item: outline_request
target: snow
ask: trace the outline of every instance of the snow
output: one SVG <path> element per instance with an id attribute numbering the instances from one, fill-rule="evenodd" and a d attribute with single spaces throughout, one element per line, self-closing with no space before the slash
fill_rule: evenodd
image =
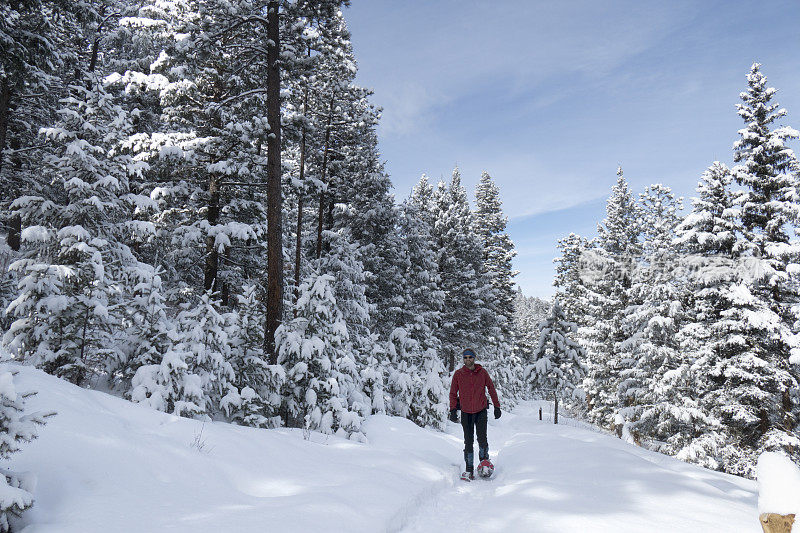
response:
<path id="1" fill-rule="evenodd" d="M 787 457 L 779 453 L 773 452 L 765 452 L 759 457 L 757 465 L 757 477 L 759 485 L 759 498 L 758 503 L 759 513 L 774 513 L 784 515 L 793 514 L 800 515 L 800 468 Z"/>
<path id="2" fill-rule="evenodd" d="M 39 431 L 40 437 L 11 459 L 14 470 L 30 470 L 38 476 L 34 506 L 22 516 L 24 533 L 67 533 L 163 531 L 179 532 L 344 531 L 352 532 L 517 531 L 670 531 L 759 531 L 756 482 L 714 472 L 630 445 L 563 416 L 559 425 L 537 420 L 539 404 L 529 402 L 489 423 L 490 454 L 497 468 L 492 480 L 458 481 L 462 457 L 461 428 L 449 422 L 444 433 L 420 428 L 407 420 L 383 415 L 371 416 L 364 421 L 365 444 L 312 431 L 306 441 L 300 429 L 259 430 L 217 422 L 203 422 L 173 416 L 99 392 L 83 389 L 29 367 L 5 365 L 19 371 L 14 381 L 18 389 L 39 391 L 29 401 L 31 410 L 58 410 Z"/>

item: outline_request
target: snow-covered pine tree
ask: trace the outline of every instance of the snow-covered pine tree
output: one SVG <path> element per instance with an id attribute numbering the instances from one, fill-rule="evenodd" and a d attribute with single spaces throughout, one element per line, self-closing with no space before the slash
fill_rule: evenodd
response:
<path id="1" fill-rule="evenodd" d="M 231 364 L 229 334 L 232 318 L 230 314 L 220 312 L 218 302 L 211 293 L 205 293 L 196 301 L 183 303 L 175 322 L 177 330 L 171 330 L 169 334 L 172 344 L 159 362 L 139 368 L 133 378 L 131 397 L 133 401 L 145 403 L 154 408 L 186 417 L 206 417 L 223 412 L 230 402 L 229 393 L 234 388 L 235 374 Z"/>
<path id="2" fill-rule="evenodd" d="M 556 265 L 556 273 L 553 284 L 557 291 L 560 304 L 567 318 L 579 325 L 579 327 L 587 325 L 587 299 L 589 294 L 584 282 L 582 256 L 590 248 L 587 240 L 571 232 L 567 237 L 558 240 L 557 245 L 561 255 L 553 260 Z"/>
<path id="3" fill-rule="evenodd" d="M 348 340 L 348 332 L 332 288 L 335 280 L 328 274 L 314 274 L 307 277 L 300 289 L 300 296 L 295 305 L 298 316 L 281 324 L 276 333 L 276 344 L 279 350 L 279 362 L 288 370 L 284 398 L 289 425 L 329 433 L 344 432 L 356 437 L 360 436 L 360 414 L 350 410 L 342 398 L 337 375 L 336 361 L 342 356 L 341 352 Z"/>
<path id="4" fill-rule="evenodd" d="M 640 197 L 643 226 L 642 239 L 643 254 L 642 261 L 634 271 L 629 300 L 636 303 L 627 308 L 624 322 L 629 338 L 619 344 L 619 348 L 628 360 L 621 371 L 620 398 L 620 414 L 624 421 L 623 435 L 635 441 L 644 441 L 665 453 L 674 454 L 683 449 L 696 435 L 696 428 L 706 425 L 711 421 L 699 409 L 696 388 L 698 376 L 693 372 L 691 354 L 681 342 L 680 331 L 686 319 L 687 294 L 685 277 L 681 273 L 678 250 L 674 241 L 682 200 L 675 197 L 670 188 L 656 184 L 648 187 Z"/>
<path id="5" fill-rule="evenodd" d="M 234 319 L 230 335 L 230 361 L 235 378 L 221 402 L 222 409 L 229 418 L 235 422 L 253 427 L 278 427 L 281 423 L 279 411 L 282 403 L 280 394 L 285 381 L 285 369 L 280 365 L 270 365 L 264 356 L 263 327 L 264 309 L 258 285 L 247 285 L 242 288 L 242 293 L 237 295 L 237 306 L 232 312 Z"/>
<path id="6" fill-rule="evenodd" d="M 773 367 L 768 381 L 759 376 L 763 369 L 753 369 L 747 360 L 733 364 L 746 365 L 749 375 L 743 381 L 754 379 L 748 386 L 762 389 L 757 395 L 752 388 L 748 394 L 752 398 L 762 396 L 761 406 L 756 414 L 756 401 L 749 400 L 750 416 L 742 416 L 751 427 L 744 430 L 750 440 L 758 434 L 758 449 L 780 448 L 798 454 L 797 438 L 793 431 L 800 415 L 800 392 L 798 388 L 798 366 L 792 366 L 792 351 L 797 352 L 797 341 L 791 330 L 796 328 L 800 298 L 797 281 L 789 273 L 796 272 L 800 248 L 796 241 L 791 243 L 788 229 L 798 223 L 800 211 L 800 192 L 798 180 L 800 165 L 786 141 L 800 137 L 796 129 L 788 127 L 774 127 L 774 123 L 787 113 L 771 100 L 777 90 L 768 86 L 757 62 L 748 73 L 748 90 L 740 94 L 743 103 L 738 105 L 738 112 L 745 122 L 745 128 L 739 131 L 741 139 L 734 144 L 734 160 L 740 164 L 732 169 L 733 177 L 746 188 L 737 198 L 746 238 L 763 269 L 763 275 L 754 277 L 746 288 L 742 285 L 733 289 L 730 298 L 733 307 L 743 307 L 741 318 L 746 320 L 745 330 L 755 328 L 758 332 L 750 337 L 759 347 L 754 350 L 757 356 Z M 762 315 L 758 322 L 751 318 L 754 310 Z M 763 401 L 765 392 L 770 401 Z"/>
<path id="7" fill-rule="evenodd" d="M 776 92 L 775 88 L 767 87 L 767 80 L 760 70 L 761 65 L 754 62 L 748 75 L 748 90 L 740 94 L 743 103 L 737 105 L 738 113 L 745 122 L 745 128 L 739 130 L 740 139 L 734 143 L 734 160 L 739 164 L 732 169 L 733 178 L 747 189 L 736 199 L 741 208 L 741 220 L 750 240 L 755 244 L 762 257 L 771 256 L 768 246 L 788 243 L 787 225 L 799 219 L 800 207 L 798 203 L 798 163 L 792 150 L 786 145 L 787 141 L 800 137 L 798 131 L 790 127 L 773 127 L 776 121 L 786 116 L 787 112 L 772 100 Z"/>
<path id="8" fill-rule="evenodd" d="M 419 352 L 415 358 L 414 363 L 418 375 L 415 384 L 414 398 L 411 404 L 411 419 L 421 426 L 442 427 L 447 409 L 447 396 L 445 384 L 446 372 L 441 359 L 441 343 L 436 334 L 444 304 L 444 292 L 440 289 L 441 285 L 430 217 L 422 214 L 418 205 L 412 201 L 405 201 L 400 208 L 399 230 L 408 256 L 408 266 L 404 275 L 405 303 L 402 316 L 403 329 L 416 342 Z"/>
<path id="9" fill-rule="evenodd" d="M 337 231 L 324 231 L 323 237 L 327 251 L 316 263 L 316 269 L 335 278 L 332 287 L 348 333 L 347 337 L 335 361 L 335 366 L 341 397 L 349 409 L 365 416 L 372 414 L 372 388 L 364 389 L 359 369 L 364 367 L 374 350 L 374 338 L 370 329 L 373 305 L 367 301 L 365 280 L 366 276 L 359 247 L 353 242 L 347 229 L 343 228 Z M 380 372 L 382 367 L 378 366 L 373 370 Z"/>
<path id="10" fill-rule="evenodd" d="M 558 300 L 554 300 L 549 317 L 539 325 L 540 335 L 532 363 L 526 367 L 524 377 L 536 391 L 553 398 L 555 402 L 555 412 L 558 412 L 558 400 L 563 398 L 572 403 L 581 403 L 584 399 L 583 391 L 579 387 L 586 373 L 585 359 L 586 353 L 583 347 L 573 338 L 577 331 L 577 325 L 567 320 Z"/>
<path id="11" fill-rule="evenodd" d="M 588 395 L 590 420 L 606 427 L 614 426 L 617 421 L 619 374 L 622 362 L 617 350 L 617 344 L 625 339 L 622 327 L 624 312 L 628 305 L 628 294 L 633 266 L 641 251 L 639 243 L 640 225 L 637 207 L 620 167 L 617 172 L 617 181 L 607 202 L 607 217 L 598 227 L 598 235 L 593 244 L 591 261 L 587 261 L 587 266 L 596 269 L 594 275 L 587 273 L 591 294 L 589 303 L 591 307 L 592 323 L 586 330 L 586 343 L 588 372 L 584 387 Z"/>
<path id="12" fill-rule="evenodd" d="M 46 417 L 55 413 L 46 414 L 41 412 L 25 413 L 25 400 L 36 393 L 30 392 L 19 392 L 15 386 L 13 372 L 4 368 L 0 372 L 0 458 L 7 461 L 13 453 L 19 452 L 23 444 L 28 443 L 37 437 L 36 426 L 45 424 Z M 33 505 L 33 489 L 36 481 L 32 474 L 18 473 L 2 468 L 0 472 L 0 528 L 0 532 L 11 532 L 9 520 L 12 516 L 17 517 Z"/>
<path id="13" fill-rule="evenodd" d="M 128 301 L 125 322 L 125 338 L 124 349 L 120 354 L 124 357 L 115 364 L 113 379 L 120 382 L 121 388 L 124 392 L 129 393 L 131 380 L 141 366 L 159 363 L 172 343 L 169 333 L 175 327 L 168 315 L 167 303 L 163 294 L 163 286 L 161 276 L 153 267 L 140 263 L 138 267 L 124 273 L 126 280 L 126 286 L 131 287 L 131 293 Z"/>
<path id="14" fill-rule="evenodd" d="M 486 298 L 491 288 L 483 274 L 482 259 L 482 245 L 474 230 L 475 226 L 465 190 L 461 183 L 460 170 L 455 167 L 449 186 L 440 181 L 434 197 L 435 218 L 434 233 L 439 250 L 439 268 L 446 305 L 442 313 L 442 321 L 438 334 L 442 344 L 443 355 L 451 372 L 454 368 L 456 355 L 466 346 L 476 346 L 480 356 L 485 356 L 485 338 L 481 320 Z"/>
<path id="15" fill-rule="evenodd" d="M 113 331 L 121 326 L 121 285 L 126 269 L 138 267 L 138 262 L 121 239 L 125 210 L 121 197 L 128 192 L 128 175 L 140 171 L 141 167 L 119 151 L 119 143 L 132 128 L 129 116 L 106 91 L 96 76 L 88 75 L 84 84 L 71 86 L 72 95 L 63 100 L 59 124 L 42 132 L 57 148 L 57 152 L 45 162 L 47 171 L 53 178 L 54 192 L 52 196 L 31 195 L 18 198 L 13 205 L 25 227 L 22 237 L 25 247 L 23 257 L 11 266 L 21 277 L 18 297 L 7 309 L 16 318 L 6 337 L 6 343 L 24 359 L 46 371 L 80 384 L 92 373 L 113 369 L 117 361 L 123 359 L 119 343 L 113 341 Z"/>
<path id="16" fill-rule="evenodd" d="M 427 214 L 423 214 L 418 204 L 412 201 L 405 201 L 400 207 L 399 230 L 408 257 L 407 268 L 403 275 L 405 291 L 402 322 L 409 333 L 421 346 L 423 350 L 434 349 L 438 354 L 441 350 L 441 345 L 436 333 L 444 306 L 444 293 L 441 288 L 441 279 L 438 268 L 437 254 L 434 248 L 433 228 Z"/>
<path id="17" fill-rule="evenodd" d="M 231 351 L 230 334 L 232 318 L 231 314 L 222 311 L 220 301 L 211 292 L 204 292 L 197 301 L 184 303 L 176 320 L 178 329 L 181 336 L 177 349 L 192 355 L 188 360 L 189 371 L 200 377 L 206 401 L 206 409 L 209 414 L 215 414 L 224 410 L 222 400 L 234 386 L 235 378 L 234 370 L 231 364 Z"/>
<path id="18" fill-rule="evenodd" d="M 515 296 L 515 312 L 514 316 L 515 338 L 516 339 L 508 383 L 504 392 L 512 401 L 529 398 L 531 394 L 530 385 L 523 377 L 525 368 L 534 361 L 534 355 L 538 346 L 540 333 L 539 326 L 550 315 L 551 307 L 549 303 L 534 297 L 526 297 L 519 288 Z"/>
<path id="19" fill-rule="evenodd" d="M 509 359 L 512 354 L 513 344 L 514 284 L 513 279 L 517 272 L 513 270 L 512 260 L 516 253 L 514 246 L 506 230 L 507 218 L 503 213 L 499 189 L 487 172 L 483 172 L 475 191 L 476 207 L 474 214 L 475 230 L 483 246 L 483 273 L 490 283 L 492 295 L 486 299 L 486 313 L 484 313 L 485 330 L 497 332 L 488 340 L 493 346 L 487 347 L 493 354 L 487 368 L 494 375 L 498 387 L 505 388 L 508 381 L 513 379 L 513 373 L 507 376 L 505 370 L 511 367 Z"/>
<path id="20" fill-rule="evenodd" d="M 390 414 L 413 419 L 412 409 L 418 392 L 421 388 L 418 366 L 421 356 L 419 343 L 402 327 L 398 327 L 390 334 L 387 346 L 387 353 L 389 360 L 387 372 L 386 391 L 390 399 L 389 408 Z"/>
<path id="21" fill-rule="evenodd" d="M 682 255 L 681 263 L 686 273 L 687 310 L 685 320 L 677 336 L 681 350 L 691 363 L 689 374 L 693 376 L 690 384 L 702 415 L 693 417 L 691 437 L 676 454 L 678 458 L 714 469 L 723 468 L 720 452 L 724 447 L 727 436 L 717 416 L 719 410 L 709 398 L 709 393 L 717 387 L 707 376 L 718 359 L 715 349 L 728 331 L 718 326 L 727 303 L 724 295 L 739 277 L 737 259 L 743 245 L 738 218 L 738 210 L 734 205 L 730 186 L 732 178 L 729 169 L 723 163 L 714 162 L 702 175 L 696 189 L 698 196 L 692 199 L 692 210 L 681 222 L 676 230 L 675 244 Z"/>
<path id="22" fill-rule="evenodd" d="M 189 418 L 202 417 L 206 412 L 206 396 L 202 384 L 202 378 L 189 370 L 189 362 L 193 354 L 187 351 L 180 341 L 180 334 L 171 329 L 170 336 L 172 344 L 159 361 L 153 364 L 139 367 L 132 379 L 130 397 L 133 402 L 145 404 L 154 409 Z"/>
<path id="23" fill-rule="evenodd" d="M 5 2 L 0 5 L 0 40 L 3 44 L 3 52 L 0 56 L 0 190 L 4 191 L 0 199 L 0 235 L 5 239 L 9 252 L 19 252 L 22 220 L 10 207 L 12 201 L 23 195 L 40 194 L 48 187 L 48 180 L 45 173 L 40 172 L 41 161 L 47 154 L 47 146 L 42 146 L 39 129 L 54 124 L 59 99 L 64 97 L 63 88 L 75 79 L 77 55 L 81 52 L 83 29 L 93 21 L 94 5 L 58 0 L 27 0 L 18 2 Z M 0 304 L 11 294 L 0 292 Z M 3 269 L 3 276 L 9 274 Z"/>
<path id="24" fill-rule="evenodd" d="M 171 294 L 187 287 L 199 293 L 203 290 L 217 291 L 224 304 L 229 304 L 230 287 L 239 287 L 263 266 L 266 230 L 263 185 L 266 181 L 266 156 L 263 149 L 267 141 L 265 78 L 267 47 L 261 46 L 267 39 L 263 2 L 244 0 L 221 2 L 214 0 L 187 0 L 150 7 L 142 15 L 151 17 L 152 22 L 144 26 L 161 28 L 165 38 L 156 40 L 163 48 L 152 63 L 136 65 L 118 79 L 131 93 L 157 94 L 159 119 L 152 130 L 139 134 L 128 143 L 140 158 L 149 160 L 154 170 L 142 186 L 158 203 L 159 211 L 154 217 L 159 234 L 159 256 L 164 259 Z"/>
<path id="25" fill-rule="evenodd" d="M 445 385 L 444 380 L 447 373 L 440 356 L 436 350 L 429 348 L 423 352 L 421 363 L 417 370 L 418 374 L 414 397 L 411 404 L 411 420 L 421 427 L 432 427 L 443 430 L 448 409 L 448 389 Z"/>

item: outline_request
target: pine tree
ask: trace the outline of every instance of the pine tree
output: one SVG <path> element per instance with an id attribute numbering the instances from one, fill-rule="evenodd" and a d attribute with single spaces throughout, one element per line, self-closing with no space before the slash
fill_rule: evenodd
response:
<path id="1" fill-rule="evenodd" d="M 449 371 L 454 368 L 455 356 L 465 346 L 475 346 L 480 352 L 484 344 L 481 325 L 482 314 L 490 286 L 483 275 L 482 258 L 482 245 L 474 231 L 473 215 L 468 204 L 466 192 L 461 183 L 460 170 L 455 168 L 449 186 L 440 183 L 435 194 L 435 208 L 436 216 L 434 232 L 439 250 L 439 270 L 447 304 L 443 311 L 439 336 L 442 343 L 443 355 L 447 359 Z"/>
<path id="2" fill-rule="evenodd" d="M 786 146 L 786 141 L 800 137 L 796 129 L 788 127 L 772 128 L 773 123 L 786 115 L 786 111 L 771 101 L 777 89 L 766 86 L 767 80 L 760 70 L 761 65 L 754 62 L 747 77 L 749 88 L 740 94 L 743 103 L 737 105 L 738 113 L 747 126 L 739 131 L 740 139 L 734 143 L 734 160 L 740 164 L 731 170 L 736 181 L 748 189 L 736 200 L 741 206 L 741 216 L 744 227 L 749 233 L 749 238 L 764 257 L 768 254 L 767 244 L 788 244 L 789 238 L 786 229 L 788 223 L 797 220 L 800 211 L 797 176 L 795 175 L 800 168 L 792 150 Z"/>
<path id="3" fill-rule="evenodd" d="M 130 117 L 113 100 L 95 76 L 87 76 L 85 85 L 72 85 L 73 95 L 64 100 L 59 125 L 43 130 L 46 137 L 58 147 L 58 152 L 46 161 L 47 171 L 53 176 L 57 193 L 54 199 L 36 195 L 20 197 L 12 204 L 26 227 L 22 236 L 26 245 L 25 254 L 10 267 L 21 274 L 20 294 L 7 310 L 17 318 L 5 338 L 9 346 L 34 365 L 79 384 L 92 372 L 106 371 L 123 358 L 116 343 L 112 342 L 113 330 L 120 326 L 119 287 L 126 269 L 138 267 L 138 263 L 121 238 L 125 209 L 122 198 L 128 191 L 128 174 L 140 171 L 140 167 L 128 156 L 121 153 L 119 143 L 131 129 Z"/>
<path id="4" fill-rule="evenodd" d="M 15 385 L 12 372 L 4 369 L 0 374 L 0 458 L 7 461 L 11 455 L 19 451 L 24 443 L 28 443 L 37 437 L 36 426 L 45 424 L 46 417 L 55 413 L 48 414 L 37 412 L 25 414 L 25 401 L 35 393 L 19 393 Z M 2 496 L 0 496 L 0 532 L 11 532 L 9 520 L 11 516 L 18 517 L 33 504 L 33 492 L 35 481 L 31 476 L 17 473 L 4 468 L 0 470 L 0 484 L 2 484 Z"/>
<path id="5" fill-rule="evenodd" d="M 114 378 L 120 382 L 123 391 L 129 392 L 132 378 L 141 366 L 159 363 L 172 343 L 169 333 L 174 327 L 168 315 L 168 309 L 163 293 L 163 285 L 161 277 L 157 271 L 148 265 L 140 264 L 139 268 L 133 269 L 125 273 L 127 286 L 132 287 L 130 298 L 127 304 L 127 313 L 125 325 L 125 343 L 121 352 L 122 358 L 114 363 Z"/>
<path id="6" fill-rule="evenodd" d="M 627 307 L 625 323 L 629 338 L 620 344 L 621 351 L 626 354 L 628 362 L 621 373 L 623 380 L 620 386 L 620 414 L 625 421 L 623 435 L 636 441 L 643 440 L 654 444 L 662 453 L 677 454 L 697 434 L 696 428 L 708 424 L 710 420 L 699 407 L 694 388 L 698 377 L 693 373 L 691 353 L 681 341 L 681 329 L 686 319 L 686 306 L 688 299 L 684 278 L 680 275 L 678 250 L 675 243 L 675 231 L 680 221 L 678 215 L 682 200 L 675 197 L 670 189 L 660 184 L 648 186 L 640 198 L 644 232 L 642 236 L 643 255 L 641 264 L 635 269 L 629 299 L 637 304 Z"/>
<path id="7" fill-rule="evenodd" d="M 279 412 L 282 403 L 280 393 L 285 381 L 285 371 L 281 365 L 269 365 L 264 353 L 263 335 L 264 331 L 262 318 L 265 314 L 257 285 L 247 285 L 242 288 L 242 294 L 237 295 L 237 308 L 233 311 L 234 319 L 230 340 L 231 350 L 230 361 L 235 379 L 221 401 L 222 408 L 228 417 L 235 422 L 253 427 L 278 427 L 281 423 Z"/>
<path id="8" fill-rule="evenodd" d="M 617 172 L 618 179 L 607 202 L 607 217 L 598 227 L 598 236 L 595 240 L 591 257 L 587 261 L 587 278 L 591 292 L 589 304 L 594 321 L 586 330 L 587 365 L 589 370 L 585 384 L 589 401 L 589 416 L 595 422 L 605 426 L 618 425 L 621 421 L 617 418 L 619 375 L 622 365 L 621 357 L 617 350 L 618 343 L 625 340 L 622 324 L 624 312 L 628 305 L 628 292 L 631 282 L 631 274 L 635 260 L 640 255 L 638 210 L 620 167 Z"/>
<path id="9" fill-rule="evenodd" d="M 555 401 L 555 408 L 557 413 L 559 398 L 576 399 L 582 400 L 582 392 L 578 387 L 586 373 L 585 358 L 585 350 L 572 338 L 577 331 L 577 324 L 568 321 L 558 301 L 556 300 L 547 319 L 540 324 L 540 335 L 533 362 L 525 370 L 525 377 L 534 388 L 544 392 L 550 392 Z"/>
<path id="10" fill-rule="evenodd" d="M 569 320 L 575 322 L 581 328 L 590 325 L 592 321 L 589 312 L 589 303 L 592 291 L 587 287 L 587 274 L 584 270 L 591 266 L 587 262 L 587 256 L 591 257 L 592 253 L 588 241 L 571 232 L 567 237 L 559 240 L 556 244 L 562 255 L 553 260 L 556 264 L 556 273 L 553 284 L 557 292 L 559 301 L 565 314 Z"/>
<path id="11" fill-rule="evenodd" d="M 185 303 L 177 317 L 177 326 L 181 336 L 177 349 L 183 352 L 190 353 L 191 357 L 187 360 L 189 371 L 200 377 L 202 387 L 204 394 L 206 411 L 210 414 L 224 411 L 222 400 L 234 386 L 236 378 L 231 361 L 230 329 L 232 318 L 231 314 L 222 311 L 219 300 L 212 294 L 207 292 L 202 294 L 199 300 Z"/>
<path id="12" fill-rule="evenodd" d="M 487 278 L 491 288 L 491 295 L 484 300 L 488 313 L 484 313 L 485 329 L 489 331 L 496 330 L 497 334 L 491 338 L 493 355 L 491 367 L 502 368 L 506 367 L 506 361 L 511 355 L 513 344 L 514 285 L 513 278 L 517 273 L 513 270 L 512 261 L 516 254 L 513 243 L 506 231 L 507 219 L 503 213 L 498 188 L 488 173 L 483 172 L 475 191 L 476 207 L 474 214 L 475 230 L 482 244 L 483 252 L 482 262 L 483 268 L 483 275 Z M 507 378 L 504 373 L 495 371 L 497 385 L 503 387 Z"/>
<path id="13" fill-rule="evenodd" d="M 297 311 L 297 317 L 281 325 L 276 332 L 276 341 L 280 356 L 279 362 L 287 369 L 286 389 L 284 393 L 285 405 L 290 425 L 297 426 L 326 433 L 344 432 L 356 437 L 360 436 L 360 417 L 358 413 L 350 410 L 339 386 L 339 371 L 336 364 L 347 341 L 348 332 L 332 288 L 334 278 L 327 274 L 311 274 L 301 286 L 299 298 L 295 304 Z"/>

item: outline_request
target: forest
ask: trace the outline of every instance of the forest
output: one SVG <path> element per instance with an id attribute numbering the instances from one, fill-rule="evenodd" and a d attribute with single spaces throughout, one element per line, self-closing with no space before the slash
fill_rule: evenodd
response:
<path id="1" fill-rule="evenodd" d="M 689 209 L 665 184 L 653 184 L 635 198 L 620 168 L 595 237 L 571 234 L 559 241 L 553 301 L 524 296 L 514 282 L 513 248 L 497 182 L 484 171 L 471 199 L 456 167 L 449 180 L 433 183 L 424 174 L 412 191 L 394 193 L 377 144 L 381 112 L 368 89 L 355 84 L 357 66 L 341 0 L 272 0 L 25 0 L 0 6 L 0 221 L 0 295 L 2 343 L 14 359 L 85 388 L 100 389 L 169 414 L 263 428 L 291 427 L 363 441 L 362 421 L 380 412 L 406 418 L 422 427 L 445 428 L 449 382 L 463 348 L 472 348 L 495 381 L 506 408 L 532 397 L 560 400 L 569 411 L 626 440 L 716 470 L 753 478 L 758 454 L 779 449 L 799 461 L 800 355 L 797 338 L 800 292 L 796 228 L 800 217 L 800 166 L 788 144 L 799 132 L 780 123 L 784 115 L 758 64 L 752 66 L 738 109 L 744 123 L 729 166 L 715 161 L 701 177 Z M 48 417 L 25 415 L 24 395 L 4 396 L 4 458 L 17 450 Z M 2 509 L 25 510 L 24 499 Z M 8 485 L 23 486 L 9 471 Z"/>

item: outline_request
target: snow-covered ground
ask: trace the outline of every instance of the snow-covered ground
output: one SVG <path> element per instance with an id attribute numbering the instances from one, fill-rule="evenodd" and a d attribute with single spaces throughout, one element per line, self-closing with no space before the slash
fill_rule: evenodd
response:
<path id="1" fill-rule="evenodd" d="M 12 469 L 36 471 L 39 479 L 34 507 L 24 515 L 25 533 L 110 532 L 261 532 L 268 531 L 417 532 L 680 531 L 759 532 L 756 483 L 702 469 L 636 447 L 568 420 L 558 426 L 538 420 L 536 404 L 527 404 L 488 423 L 491 454 L 497 467 L 494 478 L 466 483 L 457 479 L 462 465 L 460 426 L 449 424 L 447 434 L 421 429 L 403 419 L 377 415 L 366 421 L 366 445 L 313 433 L 308 441 L 299 430 L 259 430 L 218 423 L 205 423 L 166 415 L 100 392 L 81 389 L 31 368 L 17 367 L 18 390 L 35 389 L 40 393 L 29 401 L 29 408 L 59 411 L 40 432 L 40 438 L 12 458 Z"/>

